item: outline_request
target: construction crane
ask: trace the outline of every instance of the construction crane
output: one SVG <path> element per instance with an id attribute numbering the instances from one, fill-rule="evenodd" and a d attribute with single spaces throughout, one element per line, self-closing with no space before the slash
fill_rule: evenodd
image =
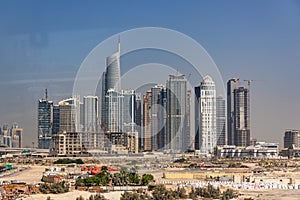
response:
<path id="1" fill-rule="evenodd" d="M 254 80 L 245 80 L 243 81 L 248 82 L 248 89 L 249 91 L 247 92 L 250 92 L 250 86 L 251 82 L 256 81 Z"/>

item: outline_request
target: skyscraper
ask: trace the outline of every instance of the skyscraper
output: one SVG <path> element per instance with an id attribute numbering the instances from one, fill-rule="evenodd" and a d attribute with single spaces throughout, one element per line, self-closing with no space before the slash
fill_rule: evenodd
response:
<path id="1" fill-rule="evenodd" d="M 226 145 L 226 105 L 225 100 L 222 96 L 218 96 L 216 99 L 216 123 L 217 141 L 217 145 Z"/>
<path id="2" fill-rule="evenodd" d="M 78 99 L 74 97 L 75 98 L 71 98 L 63 100 L 59 102 L 59 132 L 77 132 L 81 130 L 79 130 L 80 124 L 80 112 L 79 101 Z"/>
<path id="3" fill-rule="evenodd" d="M 59 105 L 54 105 L 53 108 L 53 121 L 52 130 L 52 134 L 56 134 L 59 133 L 60 123 L 60 112 Z"/>
<path id="4" fill-rule="evenodd" d="M 152 94 L 151 90 L 148 90 L 146 94 L 143 97 L 143 150 L 146 151 L 152 151 L 152 144 L 151 125 L 151 106 Z"/>
<path id="5" fill-rule="evenodd" d="M 159 114 L 160 114 L 159 112 L 161 108 L 160 103 L 160 98 L 161 90 L 163 89 L 163 85 L 155 85 L 155 86 L 151 88 L 151 108 L 150 112 L 151 118 L 151 131 L 152 145 L 152 149 L 153 151 L 157 151 L 160 147 L 159 148 L 160 135 L 160 131 L 161 129 L 159 119 L 160 121 Z"/>
<path id="6" fill-rule="evenodd" d="M 249 146 L 250 144 L 250 112 L 249 97 L 248 92 L 250 91 L 242 86 L 234 90 L 234 103 L 235 107 L 234 118 L 235 129 L 234 133 L 235 143 L 236 146 Z"/>
<path id="7" fill-rule="evenodd" d="M 185 126 L 186 127 L 185 130 L 185 145 L 184 149 L 193 150 L 194 150 L 194 138 L 191 134 L 191 99 L 191 90 L 189 90 L 187 91 L 186 108 Z"/>
<path id="8" fill-rule="evenodd" d="M 119 37 L 118 43 L 118 47 L 117 52 L 106 58 L 106 70 L 102 75 L 101 105 L 101 125 L 104 130 L 108 130 L 108 114 L 106 98 L 108 90 L 112 89 L 116 92 L 120 92 L 121 88 L 120 71 L 120 39 Z"/>
<path id="9" fill-rule="evenodd" d="M 111 132 L 122 132 L 123 120 L 123 106 L 124 96 L 119 92 L 114 89 L 109 89 L 107 92 L 106 96 L 106 100 L 105 100 L 107 112 L 107 130 Z"/>
<path id="10" fill-rule="evenodd" d="M 161 150 L 165 150 L 166 144 L 167 139 L 165 138 L 167 137 L 166 130 L 167 112 L 166 113 L 167 101 L 167 92 L 166 87 L 163 87 L 160 92 L 159 99 L 159 104 L 161 108 L 158 111 L 158 120 L 160 129 L 159 132 L 158 139 L 158 148 Z"/>
<path id="11" fill-rule="evenodd" d="M 250 102 L 249 87 L 248 89 L 244 87 L 239 84 L 239 79 L 230 79 L 227 84 L 227 122 L 228 132 L 227 130 L 228 136 L 228 144 L 232 145 L 241 146 L 250 146 Z"/>
<path id="12" fill-rule="evenodd" d="M 52 116 L 53 106 L 53 102 L 48 100 L 48 97 L 47 90 L 46 88 L 45 95 L 45 99 L 40 99 L 38 103 L 38 127 L 38 148 L 45 149 L 49 149 L 51 140 L 52 130 Z"/>
<path id="13" fill-rule="evenodd" d="M 143 142 L 142 125 L 142 103 L 141 94 L 139 93 L 137 94 L 136 95 L 136 108 L 135 123 L 137 127 L 138 137 L 138 145 L 139 151 L 142 151 Z"/>
<path id="14" fill-rule="evenodd" d="M 168 145 L 167 148 L 173 152 L 176 153 L 184 152 L 186 150 L 185 147 L 186 141 L 185 143 L 186 138 L 185 125 L 186 110 L 187 86 L 187 82 L 184 75 L 177 76 L 173 75 L 169 75 L 169 79 L 167 82 L 167 139 L 166 144 Z"/>
<path id="15" fill-rule="evenodd" d="M 205 154 L 212 153 L 217 143 L 216 120 L 216 95 L 215 84 L 211 77 L 206 75 L 200 85 L 200 98 L 198 99 L 199 103 L 199 106 L 196 112 L 198 112 L 199 120 L 197 123 L 199 124 L 199 134 L 198 138 L 195 139 L 198 140 L 199 148 L 200 152 Z"/>
<path id="16" fill-rule="evenodd" d="M 135 132 L 136 130 L 136 125 L 135 121 L 136 115 L 136 95 L 134 90 L 125 90 L 123 91 L 122 92 L 124 97 L 123 104 L 123 111 L 122 115 L 123 119 L 123 125 L 122 130 L 125 132 Z"/>
<path id="17" fill-rule="evenodd" d="M 84 132 L 96 132 L 97 130 L 98 112 L 98 97 L 96 96 L 85 96 L 83 99 L 83 126 Z"/>
<path id="18" fill-rule="evenodd" d="M 106 62 L 107 66 L 106 71 L 106 90 L 110 89 L 114 89 L 117 91 L 121 89 L 120 76 L 120 40 L 119 38 L 118 45 L 118 49 L 115 53 L 108 57 L 107 56 Z"/>
<path id="19" fill-rule="evenodd" d="M 227 138 L 227 144 L 229 145 L 233 145 L 235 144 L 234 140 L 235 142 L 234 134 L 235 136 L 235 125 L 234 123 L 235 119 L 235 115 L 234 96 L 234 90 L 238 88 L 240 84 L 239 81 L 239 79 L 230 79 L 227 83 Z"/>

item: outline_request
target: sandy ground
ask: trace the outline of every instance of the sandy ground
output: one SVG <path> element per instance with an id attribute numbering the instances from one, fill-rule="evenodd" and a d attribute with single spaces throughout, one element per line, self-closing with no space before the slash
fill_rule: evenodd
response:
<path id="1" fill-rule="evenodd" d="M 85 198 L 86 199 L 87 199 L 94 193 L 90 193 L 85 191 L 79 191 L 75 190 L 70 192 L 62 194 L 42 194 L 32 195 L 26 198 L 23 199 L 26 200 L 46 200 L 50 195 L 51 200 L 76 200 L 77 197 L 81 196 Z M 117 192 L 103 193 L 102 195 L 111 200 L 119 200 L 123 192 L 119 192 L 119 191 Z"/>
<path id="2" fill-rule="evenodd" d="M 41 182 L 41 180 L 43 173 L 45 170 L 46 166 L 30 166 L 30 169 L 28 169 L 24 171 L 2 178 L 0 178 L 0 181 L 4 181 L 4 180 L 8 181 L 13 180 L 24 182 L 31 184 L 35 184 Z"/>
<path id="3" fill-rule="evenodd" d="M 262 189 L 258 189 L 260 190 L 239 190 L 239 193 L 242 194 L 238 199 L 243 199 L 247 197 L 250 197 L 256 200 L 299 200 L 300 198 L 300 190 L 291 190 L 273 189 L 266 190 Z"/>

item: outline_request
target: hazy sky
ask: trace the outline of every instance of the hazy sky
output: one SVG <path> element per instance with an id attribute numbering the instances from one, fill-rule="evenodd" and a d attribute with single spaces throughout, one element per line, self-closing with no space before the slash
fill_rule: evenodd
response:
<path id="1" fill-rule="evenodd" d="M 261 140 L 273 141 L 282 143 L 283 131 L 288 128 L 300 129 L 300 77 L 300 2 L 287 0 L 253 1 L 161 1 L 156 1 L 112 1 L 112 3 L 99 1 L 0 1 L 0 100 L 0 124 L 18 122 L 20 126 L 24 128 L 24 144 L 28 145 L 37 138 L 37 100 L 43 96 L 45 87 L 49 88 L 49 97 L 56 102 L 60 99 L 71 96 L 74 77 L 82 61 L 97 44 L 113 34 L 133 28 L 149 26 L 170 28 L 181 32 L 193 38 L 206 49 L 218 66 L 225 81 L 233 77 L 260 80 L 252 83 L 251 98 L 251 135 Z"/>

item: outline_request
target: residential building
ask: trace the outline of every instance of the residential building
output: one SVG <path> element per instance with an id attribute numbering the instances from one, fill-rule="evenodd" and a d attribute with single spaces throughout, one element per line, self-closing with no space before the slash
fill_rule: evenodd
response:
<path id="1" fill-rule="evenodd" d="M 217 143 L 216 117 L 216 95 L 215 84 L 211 77 L 206 75 L 200 85 L 200 90 L 199 107 L 197 111 L 198 113 L 199 111 L 199 122 L 195 122 L 199 124 L 199 138 L 195 138 L 198 140 L 200 153 L 207 154 L 212 153 Z"/>

